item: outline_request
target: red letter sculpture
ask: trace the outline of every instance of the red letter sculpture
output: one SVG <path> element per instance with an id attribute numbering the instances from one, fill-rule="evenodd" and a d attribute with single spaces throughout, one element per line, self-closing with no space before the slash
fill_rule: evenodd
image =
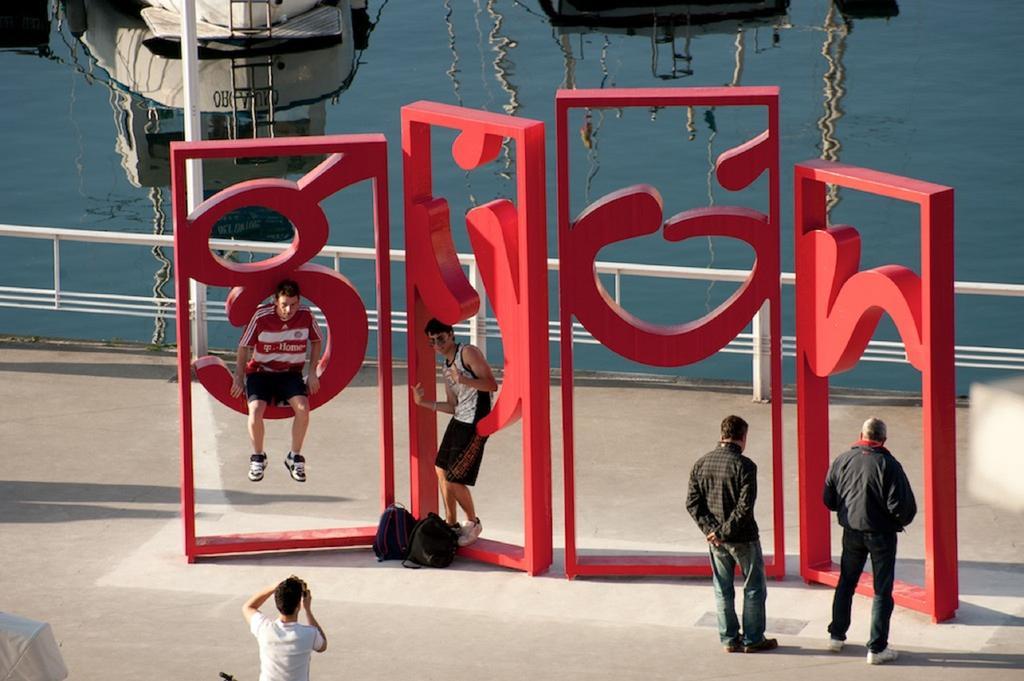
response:
<path id="1" fill-rule="evenodd" d="M 778 89 L 773 87 L 564 90 L 557 94 L 558 224 L 559 228 L 561 349 L 566 541 L 566 574 L 570 579 L 578 575 L 710 575 L 707 554 L 658 557 L 647 555 L 578 555 L 576 540 L 576 514 L 573 421 L 573 365 L 572 328 L 574 316 L 602 345 L 633 361 L 651 366 L 672 367 L 687 365 L 712 356 L 742 332 L 765 303 L 770 303 L 770 341 L 774 548 L 765 570 L 772 577 L 785 574 L 782 481 L 781 370 L 778 139 Z M 748 186 L 767 171 L 769 178 L 769 214 L 740 207 L 712 207 L 687 210 L 664 221 L 661 197 L 653 187 L 637 185 L 613 192 L 590 205 L 572 222 L 569 217 L 568 111 L 575 108 L 678 107 L 689 106 L 746 106 L 765 107 L 768 127 L 762 134 L 719 156 L 715 172 L 720 185 L 735 192 Z M 699 236 L 726 236 L 745 241 L 753 248 L 756 259 L 751 275 L 727 301 L 701 319 L 672 326 L 658 326 L 639 319 L 620 306 L 602 286 L 594 266 L 599 250 L 612 243 L 660 231 L 666 241 L 675 242 Z"/>
<path id="2" fill-rule="evenodd" d="M 386 143 L 382 135 L 354 135 L 332 137 L 224 142 L 176 143 L 172 145 L 172 178 L 175 231 L 175 269 L 177 292 L 177 328 L 181 419 L 182 497 L 186 555 L 190 562 L 200 555 L 371 544 L 377 526 L 248 534 L 196 536 L 193 467 L 192 404 L 190 371 L 189 280 L 231 288 L 226 303 L 227 318 L 234 326 L 244 326 L 261 302 L 271 295 L 280 279 L 291 278 L 299 282 L 303 296 L 319 306 L 329 330 L 322 358 L 317 368 L 321 389 L 309 399 L 313 410 L 338 394 L 352 380 L 364 361 L 369 329 L 365 305 L 350 280 L 334 270 L 307 262 L 318 254 L 328 240 L 328 222 L 319 203 L 341 189 L 365 180 L 373 181 L 377 288 L 379 406 L 380 410 L 381 506 L 386 507 L 394 498 L 390 323 L 390 291 Z M 191 215 L 187 214 L 185 164 L 190 159 L 320 155 L 327 154 L 326 160 L 297 182 L 280 179 L 262 179 L 239 183 L 204 201 Z M 260 262 L 241 264 L 224 260 L 211 251 L 210 236 L 217 221 L 232 211 L 249 206 L 261 206 L 287 217 L 294 228 L 294 241 L 285 252 Z M 248 411 L 243 397 L 231 398 L 232 373 L 220 358 L 210 356 L 199 358 L 194 365 L 199 382 L 219 401 L 244 415 Z M 265 411 L 268 418 L 284 418 L 293 415 L 289 406 L 272 406 Z"/>
<path id="3" fill-rule="evenodd" d="M 840 570 L 831 560 L 829 512 L 822 503 L 822 492 L 829 463 L 829 376 L 852 368 L 863 353 L 883 312 L 890 314 L 899 332 L 910 363 L 922 373 L 924 484 L 925 585 L 919 586 L 898 581 L 893 591 L 896 604 L 930 614 L 936 622 L 952 618 L 958 605 L 956 506 L 953 278 L 953 190 L 947 187 L 827 161 L 808 161 L 795 166 L 795 209 L 797 333 L 797 365 L 801 575 L 808 581 L 836 585 Z M 914 203 L 920 207 L 921 276 L 906 267 L 891 265 L 860 271 L 860 236 L 851 226 L 827 226 L 826 183 Z M 874 591 L 869 577 L 860 581 L 857 591 L 870 596 Z"/>
<path id="4" fill-rule="evenodd" d="M 491 434 L 523 417 L 524 545 L 518 546 L 484 539 L 459 550 L 462 555 L 535 574 L 546 571 L 552 560 L 549 407 L 549 373 L 544 150 L 543 123 L 435 103 L 419 102 L 402 108 L 407 271 L 409 384 L 422 383 L 429 399 L 435 399 L 435 360 L 422 329 L 431 316 L 451 325 L 475 315 L 482 302 L 459 264 L 453 242 L 447 200 L 434 196 L 431 168 L 431 127 L 458 130 L 451 152 L 457 165 L 468 172 L 496 159 L 506 138 L 515 143 L 517 195 L 514 202 L 501 198 L 469 210 L 465 218 L 476 261 L 501 332 L 504 355 L 503 380 L 493 411 L 477 425 L 482 434 Z M 418 516 L 437 509 L 437 484 L 433 464 L 437 441 L 435 415 L 418 407 L 409 399 L 412 512 Z"/>

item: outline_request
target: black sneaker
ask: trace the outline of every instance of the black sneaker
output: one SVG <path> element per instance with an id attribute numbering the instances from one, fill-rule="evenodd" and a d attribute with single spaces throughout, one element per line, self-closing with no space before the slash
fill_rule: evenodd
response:
<path id="1" fill-rule="evenodd" d="M 294 454 L 290 451 L 284 462 L 290 474 L 293 479 L 298 482 L 306 482 L 306 477 L 304 469 L 305 459 L 301 454 Z"/>
<path id="2" fill-rule="evenodd" d="M 257 482 L 262 480 L 264 476 L 264 471 L 267 464 L 267 456 L 264 454 L 252 454 L 250 458 L 250 465 L 248 473 L 248 477 L 250 481 Z"/>
<path id="3" fill-rule="evenodd" d="M 778 641 L 774 638 L 764 638 L 761 642 L 745 646 L 743 651 L 746 653 L 753 653 L 767 651 L 775 649 L 778 647 Z"/>

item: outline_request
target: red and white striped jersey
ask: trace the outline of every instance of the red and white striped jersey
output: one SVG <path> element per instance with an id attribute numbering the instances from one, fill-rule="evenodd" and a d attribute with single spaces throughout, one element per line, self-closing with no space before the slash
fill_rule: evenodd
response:
<path id="1" fill-rule="evenodd" d="M 273 303 L 260 306 L 254 314 L 241 339 L 240 345 L 253 348 L 253 355 L 246 367 L 247 374 L 262 371 L 274 372 L 293 371 L 301 372 L 304 368 L 309 341 L 320 341 L 322 337 L 318 324 L 307 307 L 301 305 L 294 316 L 286 322 L 279 317 Z"/>

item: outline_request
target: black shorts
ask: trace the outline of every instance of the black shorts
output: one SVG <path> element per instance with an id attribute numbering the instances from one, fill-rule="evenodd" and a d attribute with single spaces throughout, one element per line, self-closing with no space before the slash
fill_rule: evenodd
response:
<path id="1" fill-rule="evenodd" d="M 246 395 L 249 402 L 257 400 L 263 401 L 270 405 L 287 404 L 288 400 L 295 396 L 307 396 L 307 388 L 301 373 L 293 371 L 275 372 L 269 372 L 257 371 L 246 376 Z"/>
<path id="2" fill-rule="evenodd" d="M 444 470 L 448 481 L 471 486 L 475 484 L 478 475 L 487 437 L 477 434 L 476 424 L 463 422 L 452 419 L 448 424 L 435 460 L 435 466 Z"/>

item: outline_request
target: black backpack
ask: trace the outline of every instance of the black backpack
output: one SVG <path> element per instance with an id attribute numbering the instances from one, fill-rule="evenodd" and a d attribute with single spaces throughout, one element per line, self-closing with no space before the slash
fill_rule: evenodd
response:
<path id="1" fill-rule="evenodd" d="M 408 553 L 402 565 L 406 567 L 417 567 L 406 564 L 411 562 L 421 566 L 440 568 L 448 567 L 453 560 L 458 546 L 457 542 L 458 537 L 455 531 L 447 525 L 445 521 L 436 514 L 432 512 L 414 525 L 410 539 L 410 545 Z"/>
<path id="2" fill-rule="evenodd" d="M 388 506 L 382 514 L 379 523 L 376 535 L 372 547 L 379 561 L 404 559 L 409 550 L 411 534 L 416 521 L 414 516 L 400 504 L 396 503 Z"/>

